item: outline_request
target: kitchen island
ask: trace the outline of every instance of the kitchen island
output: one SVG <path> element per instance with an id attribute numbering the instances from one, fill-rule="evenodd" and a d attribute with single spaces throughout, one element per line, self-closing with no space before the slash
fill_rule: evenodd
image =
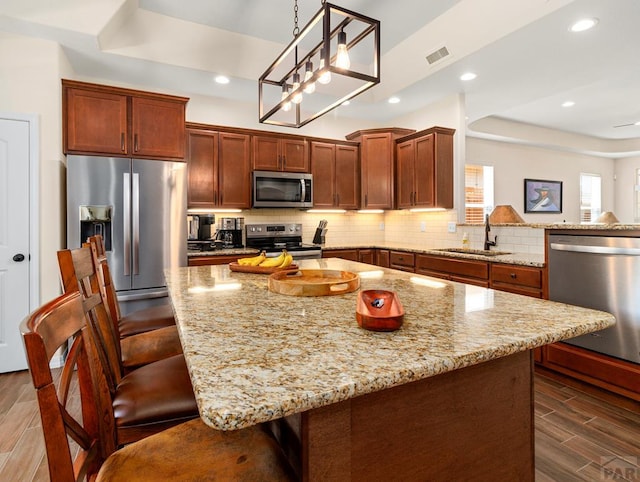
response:
<path id="1" fill-rule="evenodd" d="M 226 265 L 171 269 L 165 273 L 185 354 L 202 419 L 216 430 L 233 430 L 268 421 L 304 480 L 534 480 L 532 348 L 611 326 L 615 322 L 611 314 L 337 259 L 301 260 L 300 268 L 348 270 L 360 274 L 362 289 L 384 289 L 396 291 L 406 311 L 402 329 L 388 333 L 369 332 L 358 327 L 354 316 L 358 291 L 338 296 L 316 297 L 295 297 L 269 292 L 265 275 L 231 272 Z"/>

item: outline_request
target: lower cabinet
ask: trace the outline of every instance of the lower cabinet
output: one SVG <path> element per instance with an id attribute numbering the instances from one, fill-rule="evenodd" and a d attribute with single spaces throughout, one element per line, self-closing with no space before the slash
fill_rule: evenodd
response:
<path id="1" fill-rule="evenodd" d="M 389 253 L 389 261 L 390 259 L 389 267 L 395 269 L 411 272 L 415 272 L 415 261 L 416 257 L 413 253 L 402 251 L 397 251 L 391 250 Z"/>
<path id="2" fill-rule="evenodd" d="M 347 260 L 355 261 L 359 261 L 358 249 L 322 249 L 322 257 L 325 258 L 335 257 Z"/>
<path id="3" fill-rule="evenodd" d="M 426 255 L 421 254 L 416 256 L 415 273 L 436 277 L 453 281 L 485 287 L 489 287 L 489 263 L 481 261 Z"/>
<path id="4" fill-rule="evenodd" d="M 390 251 L 387 249 L 376 249 L 375 258 L 375 264 L 378 266 L 388 268 L 390 267 Z"/>
<path id="5" fill-rule="evenodd" d="M 375 264 L 375 250 L 373 249 L 359 249 L 358 252 L 358 261 L 364 263 L 371 264 Z"/>
<path id="6" fill-rule="evenodd" d="M 539 298 L 543 298 L 543 268 L 528 267 L 494 263 L 491 266 L 491 275 L 490 286 L 495 289 Z"/>
<path id="7" fill-rule="evenodd" d="M 564 343 L 560 342 L 543 347 L 543 355 L 542 366 L 548 369 L 632 399 L 640 402 L 640 366 L 635 364 L 603 355 Z"/>

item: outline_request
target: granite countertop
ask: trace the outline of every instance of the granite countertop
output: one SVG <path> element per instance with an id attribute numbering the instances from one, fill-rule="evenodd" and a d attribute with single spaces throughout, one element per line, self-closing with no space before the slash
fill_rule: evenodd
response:
<path id="1" fill-rule="evenodd" d="M 207 256 L 231 256 L 236 255 L 255 254 L 259 254 L 259 250 L 252 248 L 221 248 L 223 249 L 211 250 L 207 251 L 193 250 L 188 250 L 187 255 L 188 257 Z"/>
<path id="2" fill-rule="evenodd" d="M 607 327 L 615 323 L 612 315 L 602 312 L 338 259 L 300 260 L 301 269 L 338 269 L 360 273 L 361 289 L 388 289 L 396 292 L 406 311 L 402 328 L 396 332 L 378 333 L 360 329 L 354 316 L 358 292 L 326 297 L 295 297 L 269 292 L 265 275 L 231 272 L 226 265 L 168 269 L 165 273 L 181 340 L 202 419 L 217 430 L 233 430 L 465 367 Z"/>
<path id="3" fill-rule="evenodd" d="M 372 249 L 385 249 L 398 250 L 420 254 L 424 254 L 437 255 L 456 258 L 471 259 L 481 260 L 480 261 L 538 267 L 545 267 L 545 260 L 543 254 L 520 253 L 512 253 L 496 256 L 488 256 L 476 253 L 470 250 L 470 253 L 463 253 L 443 251 L 438 248 L 429 248 L 409 247 L 402 245 L 391 243 L 377 243 L 369 245 L 347 245 L 323 246 L 322 250 L 341 249 L 361 249 L 365 248 Z M 222 249 L 210 251 L 188 251 L 188 257 L 207 256 L 226 256 L 250 254 L 258 254 L 259 250 L 251 248 L 234 248 L 232 249 Z"/>

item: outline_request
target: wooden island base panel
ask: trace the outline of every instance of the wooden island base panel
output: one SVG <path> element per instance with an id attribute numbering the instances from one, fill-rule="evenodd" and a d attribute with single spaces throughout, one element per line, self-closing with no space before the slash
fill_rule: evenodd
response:
<path id="1" fill-rule="evenodd" d="M 288 453 L 302 480 L 344 480 L 361 481 L 384 480 L 503 480 L 534 481 L 533 386 L 531 350 L 379 392 L 373 393 L 271 422 L 272 430 Z"/>

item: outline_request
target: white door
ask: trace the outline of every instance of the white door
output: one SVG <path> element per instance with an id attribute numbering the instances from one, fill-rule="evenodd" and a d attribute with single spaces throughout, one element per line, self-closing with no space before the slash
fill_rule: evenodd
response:
<path id="1" fill-rule="evenodd" d="M 19 323 L 30 311 L 30 292 L 32 283 L 30 277 L 30 180 L 30 121 L 10 119 L 0 115 L 0 372 L 6 372 L 20 370 L 27 368 L 23 345 L 19 331 Z"/>

